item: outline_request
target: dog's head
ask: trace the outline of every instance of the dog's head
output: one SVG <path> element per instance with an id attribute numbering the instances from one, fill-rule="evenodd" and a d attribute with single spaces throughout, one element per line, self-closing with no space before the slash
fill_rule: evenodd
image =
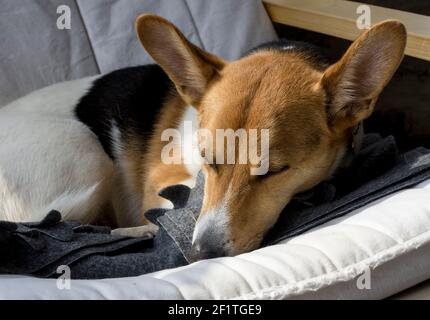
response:
<path id="1" fill-rule="evenodd" d="M 309 189 L 328 177 L 339 164 L 349 145 L 352 134 L 358 124 L 372 113 L 377 98 L 393 75 L 402 59 L 406 41 L 405 27 L 397 21 L 385 21 L 364 32 L 350 47 L 338 62 L 329 66 L 320 63 L 303 50 L 288 47 L 283 49 L 269 47 L 258 49 L 237 61 L 227 62 L 191 44 L 174 25 L 158 16 L 144 15 L 137 19 L 137 32 L 144 47 L 153 58 L 165 71 L 174 83 L 183 100 L 198 109 L 200 126 L 216 136 L 216 129 L 257 129 L 257 146 L 264 141 L 261 129 L 268 129 L 268 154 L 255 160 L 267 160 L 267 172 L 262 175 L 251 174 L 258 164 L 252 159 L 263 152 L 263 144 L 255 155 L 248 154 L 248 162 L 239 161 L 240 153 L 244 149 L 236 148 L 233 163 L 217 164 L 213 157 L 226 151 L 216 149 L 212 154 L 202 149 L 202 156 L 207 160 L 203 170 L 206 176 L 203 206 L 193 235 L 193 248 L 198 258 L 205 258 L 242 253 L 258 247 L 264 235 L 277 220 L 280 213 L 294 194 Z M 228 145 L 223 139 L 221 145 Z"/>

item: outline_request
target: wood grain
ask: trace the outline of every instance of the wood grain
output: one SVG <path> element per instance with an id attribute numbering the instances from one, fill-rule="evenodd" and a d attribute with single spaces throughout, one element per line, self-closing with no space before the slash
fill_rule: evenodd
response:
<path id="1" fill-rule="evenodd" d="M 362 3 L 350 1 L 336 0 L 267 0 L 263 0 L 267 11 L 273 22 L 284 24 L 329 35 L 350 40 L 354 40 L 363 30 L 358 29 L 356 23 L 358 16 L 357 9 Z M 370 8 L 372 25 L 387 19 L 395 19 L 404 23 L 408 31 L 408 40 L 406 50 L 407 55 L 430 61 L 430 17 L 422 15 L 366 4 Z"/>

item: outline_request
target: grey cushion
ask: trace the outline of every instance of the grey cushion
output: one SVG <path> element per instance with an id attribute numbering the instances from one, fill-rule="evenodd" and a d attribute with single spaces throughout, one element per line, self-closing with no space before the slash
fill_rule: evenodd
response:
<path id="1" fill-rule="evenodd" d="M 177 25 L 192 42 L 226 59 L 235 59 L 240 57 L 244 52 L 260 43 L 277 39 L 272 24 L 259 0 L 90 0 L 2 0 L 0 14 L 0 42 L 2 46 L 0 53 L 0 106 L 5 104 L 33 90 L 58 82 L 111 71 L 123 67 L 148 63 L 152 61 L 140 45 L 135 34 L 134 22 L 139 13 L 150 12 L 163 16 Z M 58 16 L 56 12 L 58 5 L 69 5 L 71 12 L 71 30 L 58 30 L 56 26 Z"/>

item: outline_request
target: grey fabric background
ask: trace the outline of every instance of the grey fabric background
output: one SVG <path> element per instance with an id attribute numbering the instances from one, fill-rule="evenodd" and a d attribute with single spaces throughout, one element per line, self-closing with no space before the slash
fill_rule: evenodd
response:
<path id="1" fill-rule="evenodd" d="M 74 79 L 105 72 L 124 67 L 152 62 L 139 44 L 134 29 L 135 18 L 141 13 L 150 12 L 158 14 L 174 22 L 193 43 L 228 60 L 237 58 L 251 47 L 276 38 L 276 34 L 260 0 L 32 0 L 0 0 L 0 106 L 34 90 L 57 82 Z M 71 30 L 57 30 L 57 9 L 58 5 L 68 5 L 71 10 Z"/>

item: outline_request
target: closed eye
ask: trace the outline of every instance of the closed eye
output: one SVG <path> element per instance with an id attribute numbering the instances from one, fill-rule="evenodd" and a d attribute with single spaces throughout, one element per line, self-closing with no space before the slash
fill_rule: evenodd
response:
<path id="1" fill-rule="evenodd" d="M 291 167 L 288 165 L 286 165 L 278 169 L 270 170 L 264 175 L 259 176 L 260 179 L 264 179 L 273 176 L 286 172 Z"/>

